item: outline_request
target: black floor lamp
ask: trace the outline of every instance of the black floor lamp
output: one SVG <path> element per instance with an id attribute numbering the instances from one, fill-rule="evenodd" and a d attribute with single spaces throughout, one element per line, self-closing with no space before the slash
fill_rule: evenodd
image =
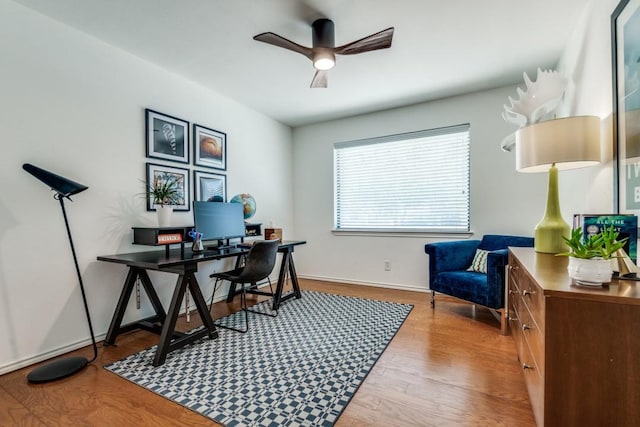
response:
<path id="1" fill-rule="evenodd" d="M 89 328 L 93 345 L 94 355 L 91 360 L 80 356 L 74 356 L 56 360 L 39 367 L 35 369 L 28 374 L 27 378 L 30 383 L 43 383 L 53 381 L 67 377 L 81 370 L 97 358 L 97 348 L 92 325 L 85 292 L 66 213 L 64 203 L 64 198 L 71 200 L 70 196 L 81 192 L 89 188 L 88 187 L 63 177 L 30 164 L 25 163 L 22 168 L 51 188 L 55 193 L 53 198 L 59 201 L 63 215 L 74 261 L 80 287 Z"/>

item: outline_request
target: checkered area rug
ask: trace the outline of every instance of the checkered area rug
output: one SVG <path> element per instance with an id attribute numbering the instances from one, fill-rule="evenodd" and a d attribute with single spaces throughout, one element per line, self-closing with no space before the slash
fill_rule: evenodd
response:
<path id="1" fill-rule="evenodd" d="M 170 353 L 163 365 L 154 368 L 151 364 L 155 351 L 153 347 L 106 366 L 108 370 L 145 388 L 229 427 L 240 426 L 332 426 L 336 421 L 368 373 L 411 311 L 414 306 L 303 290 L 301 299 L 292 299 L 282 304 L 276 318 L 249 313 L 249 333 L 243 334 L 219 328 L 219 338 L 212 340 L 205 339 Z M 240 312 L 219 320 L 236 326 L 245 320 Z M 268 301 L 256 305 L 254 309 L 269 310 Z"/>

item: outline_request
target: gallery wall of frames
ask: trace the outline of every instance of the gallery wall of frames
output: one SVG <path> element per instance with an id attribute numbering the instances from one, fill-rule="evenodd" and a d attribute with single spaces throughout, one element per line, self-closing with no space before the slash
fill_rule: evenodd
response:
<path id="1" fill-rule="evenodd" d="M 226 175 L 227 153 L 227 134 L 201 124 L 191 123 L 183 119 L 149 109 L 145 109 L 146 149 L 146 156 L 149 160 L 146 164 L 146 185 L 173 180 L 178 184 L 178 199 L 173 208 L 177 211 L 190 211 L 192 194 L 195 201 L 227 201 L 227 184 Z M 153 201 L 149 196 L 147 200 L 147 211 L 156 211 Z"/>

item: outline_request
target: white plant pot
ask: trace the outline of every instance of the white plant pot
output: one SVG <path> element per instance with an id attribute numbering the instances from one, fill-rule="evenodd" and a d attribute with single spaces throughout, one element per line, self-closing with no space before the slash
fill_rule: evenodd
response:
<path id="1" fill-rule="evenodd" d="M 173 205 L 156 205 L 156 210 L 158 221 L 159 227 L 169 227 L 171 222 L 171 217 L 173 209 Z"/>
<path id="2" fill-rule="evenodd" d="M 568 272 L 570 277 L 575 280 L 577 284 L 588 286 L 602 286 L 602 284 L 611 282 L 613 271 L 611 260 L 599 259 L 582 259 L 571 257 L 569 257 Z"/>

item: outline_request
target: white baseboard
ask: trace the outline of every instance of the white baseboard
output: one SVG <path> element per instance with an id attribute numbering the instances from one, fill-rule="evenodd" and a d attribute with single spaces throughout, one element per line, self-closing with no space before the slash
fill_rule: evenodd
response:
<path id="1" fill-rule="evenodd" d="M 92 341 L 90 337 L 83 340 L 72 343 L 65 346 L 54 349 L 47 352 L 24 359 L 16 361 L 0 366 L 0 375 L 1 375 L 38 363 L 70 352 L 84 347 L 92 345 Z M 103 341 L 107 333 L 103 333 L 96 337 L 96 342 Z M 98 351 L 101 349 L 98 346 Z"/>
<path id="2" fill-rule="evenodd" d="M 368 286 L 392 289 L 420 292 L 424 293 L 429 292 L 429 289 L 425 288 L 415 285 L 404 285 L 389 283 L 380 282 L 362 281 L 358 281 L 340 278 L 321 276 L 308 275 L 304 275 L 298 274 L 298 278 L 331 282 L 357 285 L 364 286 Z"/>

